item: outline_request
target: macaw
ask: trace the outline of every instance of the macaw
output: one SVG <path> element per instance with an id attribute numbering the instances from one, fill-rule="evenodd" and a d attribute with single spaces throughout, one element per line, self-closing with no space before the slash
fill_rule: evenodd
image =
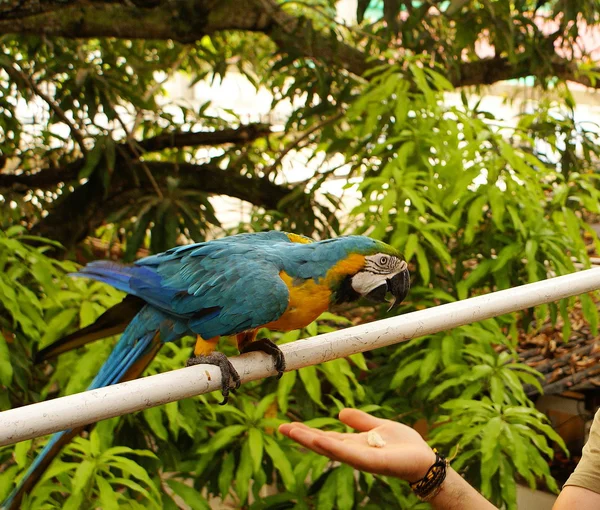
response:
<path id="1" fill-rule="evenodd" d="M 75 275 L 105 282 L 129 294 L 122 302 L 104 313 L 94 324 L 64 338 L 39 352 L 35 360 L 42 361 L 95 340 L 122 332 L 121 338 L 89 387 L 94 389 L 139 377 L 165 342 L 174 341 L 186 335 L 195 335 L 198 339 L 188 365 L 207 363 L 219 366 L 222 372 L 222 392 L 225 404 L 230 390 L 239 387 L 240 377 L 225 355 L 215 351 L 220 336 L 235 335 L 240 353 L 261 350 L 272 356 L 279 377 L 285 369 L 285 359 L 280 349 L 269 339 L 255 340 L 259 328 L 287 331 L 305 327 L 335 303 L 353 301 L 363 296 L 382 303 L 391 292 L 393 306 L 397 306 L 409 292 L 410 278 L 406 263 L 398 251 L 385 243 L 362 236 L 346 236 L 316 242 L 304 236 L 276 231 L 242 234 L 211 241 L 177 247 L 139 260 L 130 266 L 108 261 L 96 261 L 85 266 Z M 16 509 L 24 494 L 30 491 L 62 447 L 82 430 L 76 429 L 54 434 L 1 508 Z"/>

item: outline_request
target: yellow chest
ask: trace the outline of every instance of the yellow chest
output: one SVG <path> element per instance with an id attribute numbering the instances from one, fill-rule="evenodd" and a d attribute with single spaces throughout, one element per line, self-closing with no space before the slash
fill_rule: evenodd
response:
<path id="1" fill-rule="evenodd" d="M 286 284 L 289 290 L 289 303 L 285 312 L 276 320 L 265 325 L 266 328 L 277 330 L 286 331 L 303 328 L 312 322 L 322 313 L 328 309 L 330 302 L 331 292 L 326 284 L 315 283 L 313 279 L 307 280 L 295 285 L 291 277 L 284 272 L 280 272 L 280 277 Z"/>

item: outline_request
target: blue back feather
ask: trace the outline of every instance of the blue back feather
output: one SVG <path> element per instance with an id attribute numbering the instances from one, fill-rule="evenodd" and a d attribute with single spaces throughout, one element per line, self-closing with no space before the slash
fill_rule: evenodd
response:
<path id="1" fill-rule="evenodd" d="M 173 248 L 163 253 L 144 258 L 129 267 L 107 261 L 92 262 L 76 274 L 103 281 L 143 299 L 157 309 L 185 325 L 191 334 L 198 334 L 205 338 L 228 335 L 259 327 L 280 317 L 288 306 L 289 291 L 278 275 L 282 270 L 294 278 L 319 280 L 337 263 L 352 253 L 375 253 L 383 244 L 364 236 L 350 236 L 303 244 L 291 242 L 286 233 L 278 231 L 242 234 L 211 241 Z"/>

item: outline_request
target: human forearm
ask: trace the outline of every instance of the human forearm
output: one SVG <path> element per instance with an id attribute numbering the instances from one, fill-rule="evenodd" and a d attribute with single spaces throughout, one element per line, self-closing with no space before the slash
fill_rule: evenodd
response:
<path id="1" fill-rule="evenodd" d="M 445 481 L 443 483 L 439 492 L 430 502 L 430 503 L 435 510 L 497 510 L 497 508 L 488 501 L 471 486 L 455 471 L 449 467 L 447 473 Z"/>
<path id="2" fill-rule="evenodd" d="M 560 494 L 553 507 L 553 510 L 569 510 L 575 508 L 579 510 L 594 510 L 600 508 L 600 494 L 592 491 L 583 487 L 574 486 L 566 486 Z"/>

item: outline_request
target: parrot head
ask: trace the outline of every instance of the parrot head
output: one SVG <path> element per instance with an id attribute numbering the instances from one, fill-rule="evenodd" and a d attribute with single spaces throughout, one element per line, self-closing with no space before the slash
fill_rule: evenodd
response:
<path id="1" fill-rule="evenodd" d="M 361 296 L 376 302 L 384 302 L 388 293 L 392 295 L 391 309 L 400 304 L 406 297 L 410 288 L 410 276 L 408 271 L 407 264 L 401 257 L 386 253 L 378 253 L 374 255 L 366 256 L 364 269 L 358 272 L 350 278 L 350 284 L 353 290 Z"/>
<path id="2" fill-rule="evenodd" d="M 346 276 L 337 294 L 337 302 L 353 301 L 361 297 L 377 302 L 385 302 L 389 293 L 392 297 L 390 309 L 399 305 L 408 294 L 410 287 L 410 276 L 406 262 L 397 250 L 387 244 L 377 241 L 375 249 L 371 248 L 367 252 L 363 251 L 364 261 L 356 271 Z"/>

